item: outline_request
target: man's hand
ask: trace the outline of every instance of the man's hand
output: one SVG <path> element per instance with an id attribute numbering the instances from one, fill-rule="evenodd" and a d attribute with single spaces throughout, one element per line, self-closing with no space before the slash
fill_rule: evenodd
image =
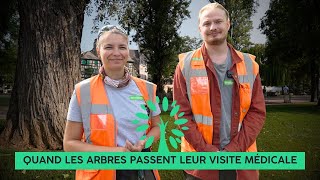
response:
<path id="1" fill-rule="evenodd" d="M 141 152 L 142 150 L 143 149 L 144 149 L 146 141 L 146 139 L 144 140 L 142 140 L 138 141 L 135 145 L 131 145 L 133 144 L 127 140 L 126 141 L 125 149 L 126 147 L 129 151 L 134 152 Z"/>

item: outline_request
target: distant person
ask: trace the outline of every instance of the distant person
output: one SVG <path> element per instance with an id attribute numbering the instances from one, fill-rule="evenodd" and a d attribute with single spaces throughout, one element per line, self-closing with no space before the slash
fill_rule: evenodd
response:
<path id="1" fill-rule="evenodd" d="M 291 98 L 289 94 L 289 89 L 286 85 L 283 87 L 284 97 L 284 103 L 291 103 Z"/>
<path id="2" fill-rule="evenodd" d="M 285 95 L 289 94 L 289 88 L 285 85 L 283 88 L 283 90 Z"/>
<path id="3" fill-rule="evenodd" d="M 263 91 L 264 96 L 267 97 L 267 93 L 266 86 L 264 86 Z"/>
<path id="4" fill-rule="evenodd" d="M 203 7 L 199 13 L 199 30 L 204 42 L 199 49 L 179 55 L 179 63 L 177 66 L 174 77 L 173 95 L 175 99 L 180 106 L 180 112 L 185 112 L 184 117 L 189 121 L 185 124 L 190 128 L 184 134 L 181 145 L 181 152 L 215 152 L 219 151 L 238 152 L 257 152 L 256 140 L 265 122 L 266 113 L 264 97 L 259 72 L 258 64 L 254 61 L 255 56 L 238 51 L 232 47 L 232 45 L 227 43 L 227 37 L 230 24 L 229 13 L 223 6 L 218 3 L 212 3 Z M 190 180 L 203 179 L 208 180 L 229 179 L 227 180 L 246 179 L 255 180 L 259 179 L 259 174 L 257 170 L 229 170 L 225 171 L 203 170 L 185 170 L 185 179 Z"/>
<path id="5" fill-rule="evenodd" d="M 76 86 L 70 102 L 63 144 L 65 151 L 74 152 L 80 151 L 89 152 L 130 152 L 151 151 L 148 149 L 144 149 L 146 140 L 139 140 L 143 136 L 154 136 L 156 142 L 159 138 L 160 134 L 160 130 L 158 126 L 160 110 L 156 102 L 157 111 L 150 111 L 150 119 L 133 125 L 132 120 L 136 119 L 136 113 L 141 112 L 147 114 L 147 110 L 142 109 L 141 106 L 146 106 L 146 100 L 152 100 L 155 104 L 156 92 L 156 85 L 147 81 L 131 76 L 128 69 L 125 66 L 129 57 L 128 38 L 125 30 L 117 26 L 109 25 L 104 27 L 99 31 L 97 43 L 97 53 L 103 64 L 99 74 L 93 77 L 80 82 Z M 138 179 L 155 180 L 159 179 L 158 171 L 152 170 L 76 170 L 76 180 L 102 179 L 105 180 L 134 180 Z M 150 123 L 150 129 L 145 132 L 137 132 L 136 127 Z"/>

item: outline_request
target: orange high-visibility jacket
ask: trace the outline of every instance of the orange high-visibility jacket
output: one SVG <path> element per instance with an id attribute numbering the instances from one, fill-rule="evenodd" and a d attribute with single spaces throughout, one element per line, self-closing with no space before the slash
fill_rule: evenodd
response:
<path id="1" fill-rule="evenodd" d="M 104 83 L 101 75 L 97 75 L 79 83 L 75 86 L 77 99 L 81 110 L 83 124 L 84 136 L 84 141 L 94 145 L 116 147 L 117 145 L 116 139 L 117 137 L 117 124 L 113 114 L 112 107 L 106 93 L 105 92 Z M 116 180 L 116 170 L 76 170 L 76 180 Z M 147 81 L 135 77 L 131 77 L 137 85 L 145 101 L 151 100 L 155 103 L 156 93 L 156 85 Z M 153 170 L 154 175 L 157 180 L 161 179 L 160 178 L 157 170 Z M 151 117 L 149 120 L 149 125 L 151 122 Z"/>
<path id="2" fill-rule="evenodd" d="M 201 49 L 196 50 L 179 55 L 179 64 L 182 74 L 186 81 L 186 85 L 188 97 L 191 105 L 193 116 L 198 128 L 204 139 L 208 144 L 212 144 L 213 134 L 213 115 L 211 111 L 211 108 L 209 96 L 209 86 L 208 77 L 204 61 L 202 56 Z M 237 74 L 235 77 L 238 78 L 240 86 L 239 88 L 240 102 L 240 119 L 239 124 L 238 131 L 240 131 L 243 120 L 246 114 L 250 107 L 252 93 L 252 89 L 254 82 L 259 70 L 259 66 L 254 60 L 255 56 L 237 51 L 236 51 L 239 56 L 243 61 L 236 64 Z M 190 144 L 182 137 L 181 148 L 181 152 L 192 152 L 196 150 Z M 255 142 L 246 150 L 249 152 L 257 152 L 256 142 Z"/>

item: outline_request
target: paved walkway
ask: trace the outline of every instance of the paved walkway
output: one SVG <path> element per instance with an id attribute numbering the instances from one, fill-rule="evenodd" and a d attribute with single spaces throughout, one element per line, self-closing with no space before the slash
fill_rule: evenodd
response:
<path id="1" fill-rule="evenodd" d="M 282 104 L 289 104 L 306 103 L 317 103 L 315 102 L 310 102 L 310 95 L 293 95 L 291 98 L 291 103 L 284 103 L 284 99 L 283 95 L 281 95 L 279 96 L 265 97 L 265 101 L 267 105 Z"/>

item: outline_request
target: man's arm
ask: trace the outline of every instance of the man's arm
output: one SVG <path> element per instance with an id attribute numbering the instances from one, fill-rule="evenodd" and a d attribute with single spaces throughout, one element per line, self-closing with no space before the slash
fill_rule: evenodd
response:
<path id="1" fill-rule="evenodd" d="M 256 139 L 262 129 L 262 128 L 264 124 L 266 115 L 266 111 L 264 97 L 262 88 L 261 83 L 260 75 L 258 74 L 256 77 L 252 90 L 252 98 L 250 107 L 247 113 L 242 122 L 242 126 L 240 130 L 235 137 L 231 139 L 230 143 L 224 148 L 226 151 L 235 152 L 245 152 L 253 143 Z"/>
<path id="2" fill-rule="evenodd" d="M 198 130 L 196 122 L 192 119 L 193 115 L 190 103 L 188 99 L 186 84 L 185 78 L 183 76 L 179 65 L 177 65 L 175 72 L 173 86 L 173 99 L 177 101 L 177 104 L 181 106 L 180 107 L 179 113 L 184 111 L 185 115 L 182 117 L 187 119 L 189 121 L 183 126 L 187 126 L 189 129 L 185 131 L 184 132 L 183 130 L 185 139 L 191 144 L 196 151 L 201 152 L 214 152 L 219 150 L 219 149 L 211 144 L 207 144 L 204 139 L 202 135 Z"/>

